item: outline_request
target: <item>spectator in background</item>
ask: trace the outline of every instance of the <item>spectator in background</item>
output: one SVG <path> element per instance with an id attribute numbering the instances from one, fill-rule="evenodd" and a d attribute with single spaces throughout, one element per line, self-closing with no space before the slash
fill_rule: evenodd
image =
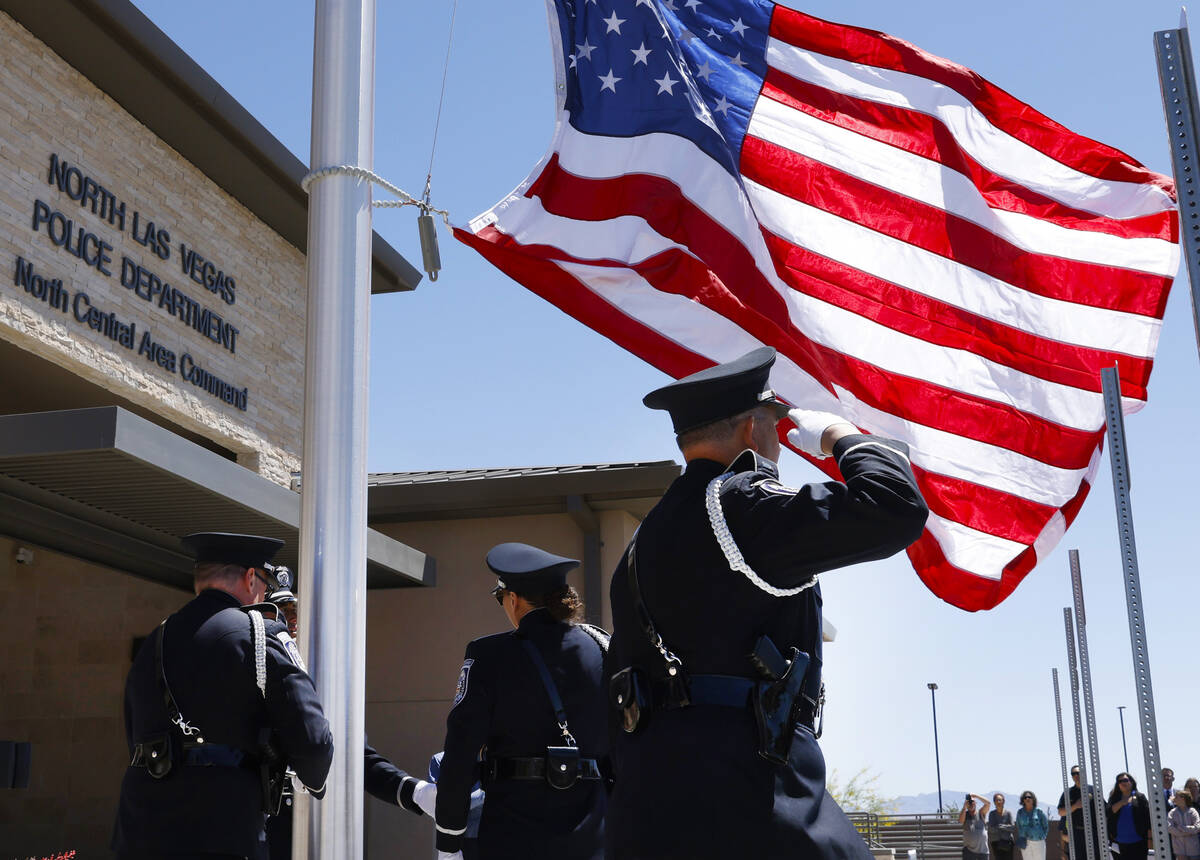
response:
<path id="1" fill-rule="evenodd" d="M 994 860 L 1012 860 L 1015 838 L 1015 826 L 1012 813 L 1005 809 L 1005 796 L 1001 793 L 996 793 L 993 798 L 994 808 L 987 816 L 988 840 Z"/>
<path id="2" fill-rule="evenodd" d="M 1174 807 L 1168 812 L 1168 828 L 1175 860 L 1200 860 L 1200 813 L 1195 809 L 1191 793 L 1186 788 L 1175 792 L 1173 799 Z"/>
<path id="3" fill-rule="evenodd" d="M 1136 782 L 1129 773 L 1121 772 L 1118 776 L 1108 799 L 1108 837 L 1119 846 L 1120 860 L 1146 860 L 1150 827 L 1150 805 L 1145 795 L 1137 791 Z"/>
<path id="4" fill-rule="evenodd" d="M 1038 808 L 1036 795 L 1028 790 L 1021 794 L 1020 805 L 1016 817 L 1016 841 L 1022 860 L 1045 860 L 1046 852 L 1046 841 L 1049 830 L 1048 820 L 1045 812 Z"/>
<path id="5" fill-rule="evenodd" d="M 1082 786 L 1080 766 L 1075 765 L 1070 772 L 1074 784 L 1068 792 L 1060 796 L 1057 809 L 1059 815 L 1065 819 L 1067 811 L 1067 804 L 1069 804 L 1070 817 L 1071 840 L 1077 860 L 1086 858 L 1086 843 L 1083 808 L 1084 801 L 1091 803 L 1094 790 L 1092 785 Z M 1093 836 L 1098 846 L 1103 844 L 1100 839 L 1101 822 L 1093 822 Z M 1064 852 L 1065 858 L 1069 852 Z"/>
<path id="6" fill-rule="evenodd" d="M 962 854 L 963 860 L 989 860 L 988 836 L 986 818 L 989 807 L 988 801 L 979 795 L 967 794 L 958 818 L 963 832 L 963 845 Z M 976 800 L 982 805 L 977 808 Z"/>
<path id="7" fill-rule="evenodd" d="M 1185 780 L 1184 788 L 1189 794 L 1191 798 L 1193 808 L 1200 804 L 1200 781 L 1193 777 Z"/>
<path id="8" fill-rule="evenodd" d="M 1161 772 L 1164 799 L 1168 810 L 1172 809 L 1172 797 L 1174 793 L 1173 785 L 1174 783 L 1174 774 L 1172 769 L 1168 768 L 1163 768 Z"/>

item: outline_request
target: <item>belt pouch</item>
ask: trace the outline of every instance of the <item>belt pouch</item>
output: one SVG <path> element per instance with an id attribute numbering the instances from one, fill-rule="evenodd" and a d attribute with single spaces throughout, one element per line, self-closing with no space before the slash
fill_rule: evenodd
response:
<path id="1" fill-rule="evenodd" d="M 174 763 L 175 745 L 172 740 L 170 731 L 161 734 L 152 736 L 141 742 L 143 760 L 151 777 L 155 779 L 162 779 L 171 773 Z"/>
<path id="2" fill-rule="evenodd" d="M 797 708 L 809 659 L 807 655 L 793 648 L 787 671 L 779 680 L 772 682 L 760 681 L 756 683 L 753 699 L 753 704 L 759 740 L 759 755 L 775 764 L 786 764 L 797 723 Z"/>
<path id="3" fill-rule="evenodd" d="M 563 790 L 571 788 L 577 781 L 579 773 L 579 751 L 577 747 L 561 746 L 551 746 L 546 748 L 546 780 L 553 788 Z"/>
<path id="4" fill-rule="evenodd" d="M 610 681 L 610 695 L 612 704 L 621 714 L 621 727 L 625 733 L 635 733 L 649 716 L 649 704 L 646 692 L 645 678 L 641 670 L 635 667 L 626 667 L 613 675 Z"/>

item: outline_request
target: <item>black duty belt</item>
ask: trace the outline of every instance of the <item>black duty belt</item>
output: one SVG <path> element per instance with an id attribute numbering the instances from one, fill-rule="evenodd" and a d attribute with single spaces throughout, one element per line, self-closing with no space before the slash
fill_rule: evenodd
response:
<path id="1" fill-rule="evenodd" d="M 709 705 L 742 708 L 748 707 L 757 682 L 753 679 L 737 676 L 693 673 L 688 676 L 690 705 Z M 801 695 L 795 707 L 798 725 L 815 735 L 819 705 Z"/>
<path id="2" fill-rule="evenodd" d="M 547 761 L 545 757 L 498 757 L 486 759 L 481 766 L 481 776 L 484 783 L 507 780 L 547 780 Z M 593 759 L 579 758 L 578 763 L 578 771 L 576 778 L 580 780 L 598 780 L 602 779 L 597 760 Z"/>
<path id="3" fill-rule="evenodd" d="M 238 748 L 222 744 L 206 743 L 188 747 L 183 750 L 181 764 L 188 766 L 240 768 L 253 770 L 258 768 L 258 758 Z M 135 745 L 130 767 L 150 767 L 150 757 L 158 753 L 158 749 L 140 743 Z"/>

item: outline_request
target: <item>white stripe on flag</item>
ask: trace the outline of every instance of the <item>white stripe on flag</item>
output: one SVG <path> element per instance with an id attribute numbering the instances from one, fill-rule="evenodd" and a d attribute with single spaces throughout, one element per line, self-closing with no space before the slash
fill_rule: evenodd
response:
<path id="1" fill-rule="evenodd" d="M 1154 185 L 1098 179 L 1069 167 L 993 126 L 966 97 L 942 84 L 915 75 L 846 61 L 811 52 L 771 37 L 767 47 L 767 64 L 794 77 L 853 97 L 914 110 L 937 118 L 948 127 L 959 145 L 984 167 L 1072 207 L 1119 219 L 1160 212 L 1172 208 L 1174 204 L 1163 190 Z"/>

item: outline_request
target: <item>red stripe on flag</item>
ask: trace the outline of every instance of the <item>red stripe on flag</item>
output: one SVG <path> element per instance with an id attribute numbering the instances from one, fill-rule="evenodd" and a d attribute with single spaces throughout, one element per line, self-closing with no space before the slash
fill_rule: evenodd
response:
<path id="1" fill-rule="evenodd" d="M 921 490 L 932 512 L 941 517 L 989 534 L 1028 545 L 1033 543 L 1058 508 L 964 480 L 924 470 L 914 464 L 913 470 Z"/>
<path id="2" fill-rule="evenodd" d="M 1125 219 L 1113 219 L 1067 206 L 983 167 L 963 149 L 948 128 L 938 119 L 917 111 L 856 98 L 788 75 L 769 67 L 762 96 L 836 126 L 942 164 L 968 178 L 991 208 L 1024 214 L 1071 229 L 1105 234 L 1123 238 L 1156 238 L 1173 242 L 1178 241 L 1178 221 L 1176 209 Z"/>
<path id="3" fill-rule="evenodd" d="M 1174 196 L 1173 183 L 1167 177 L 1144 168 L 1123 152 L 1073 132 L 963 66 L 928 53 L 905 41 L 877 31 L 836 24 L 777 5 L 771 19 L 769 35 L 799 48 L 843 60 L 915 75 L 944 85 L 971 101 L 993 126 L 1075 170 L 1103 179 L 1158 186 Z"/>
<path id="4" fill-rule="evenodd" d="M 1162 318 L 1171 279 L 1130 270 L 1033 253 L 1018 247 L 973 222 L 834 169 L 808 157 L 747 134 L 743 144 L 740 172 L 747 178 L 791 198 L 984 273 L 1029 292 L 1062 301 Z"/>

